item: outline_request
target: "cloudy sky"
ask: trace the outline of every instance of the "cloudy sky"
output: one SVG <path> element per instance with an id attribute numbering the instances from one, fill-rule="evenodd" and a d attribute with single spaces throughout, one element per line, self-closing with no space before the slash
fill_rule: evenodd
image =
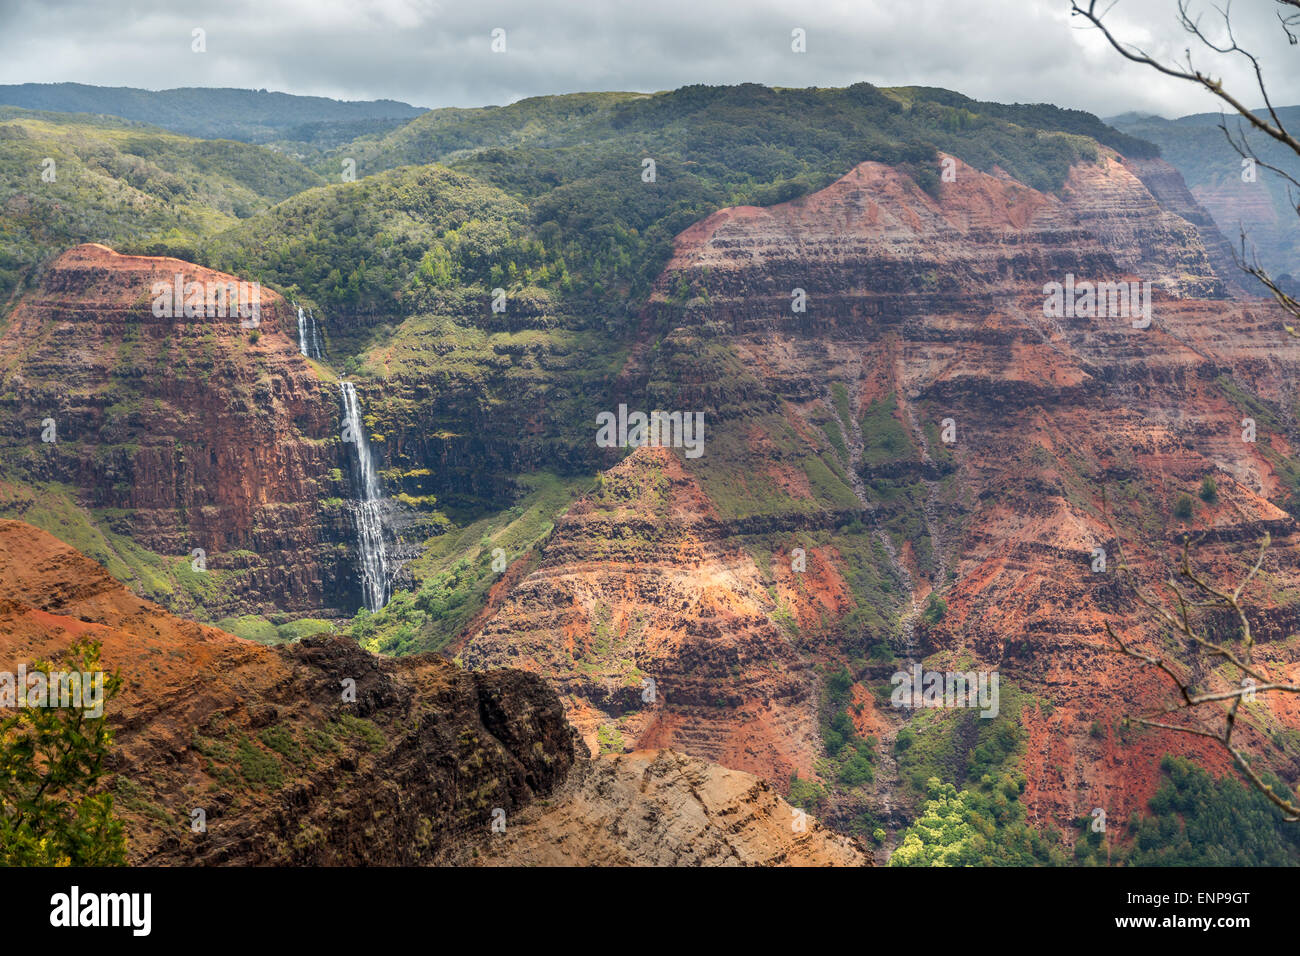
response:
<path id="1" fill-rule="evenodd" d="M 159 89 L 190 85 L 260 88 L 349 99 L 393 98 L 428 107 L 503 104 L 531 95 L 598 90 L 663 90 L 691 83 L 724 84 L 751 81 L 773 86 L 841 86 L 864 80 L 880 85 L 927 85 L 951 88 L 976 98 L 1009 102 L 1049 102 L 1108 115 L 1134 109 L 1174 116 L 1219 108 L 1209 94 L 1124 61 L 1068 12 L 1069 0 L 451 0 L 0 0 L 0 83 L 68 81 Z M 1300 47 L 1289 47 L 1268 0 L 1247 0 L 1233 12 L 1238 41 L 1261 56 L 1276 104 L 1300 104 Z M 1107 20 L 1122 36 L 1165 58 L 1180 56 L 1188 41 L 1175 22 L 1176 0 L 1118 0 Z M 1225 78 L 1252 105 L 1261 105 L 1243 63 L 1201 55 L 1198 64 Z M 806 30 L 807 53 L 791 53 L 791 30 Z M 493 29 L 505 29 L 506 53 L 491 52 Z M 1190 0 L 1210 24 L 1218 16 L 1206 0 Z M 206 32 L 206 53 L 191 52 L 194 29 Z"/>

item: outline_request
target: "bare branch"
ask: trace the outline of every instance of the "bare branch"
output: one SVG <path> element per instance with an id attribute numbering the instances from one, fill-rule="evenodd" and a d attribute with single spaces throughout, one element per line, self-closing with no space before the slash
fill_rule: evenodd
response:
<path id="1" fill-rule="evenodd" d="M 1219 55 L 1241 57 L 1249 63 L 1265 108 L 1259 112 L 1248 109 L 1239 98 L 1225 89 L 1221 80 L 1197 68 L 1193 62 L 1191 50 L 1186 50 L 1185 65 L 1162 63 L 1139 47 L 1121 42 L 1104 22 L 1114 3 L 1099 11 L 1097 0 L 1072 0 L 1071 15 L 1082 17 L 1103 34 L 1109 44 L 1126 59 L 1149 67 L 1164 75 L 1196 84 L 1224 102 L 1251 127 L 1300 155 L 1300 140 L 1288 130 L 1272 102 L 1259 58 L 1238 44 L 1231 22 L 1231 4 L 1216 8 L 1227 40 L 1216 42 L 1201 25 L 1201 16 L 1192 14 L 1189 0 L 1179 0 L 1177 18 L 1181 28 L 1207 49 Z M 1236 265 L 1261 283 L 1286 313 L 1300 320 L 1300 301 L 1281 288 L 1259 264 L 1257 257 L 1246 255 L 1245 235 L 1242 229 L 1242 253 L 1232 252 Z M 1300 179 L 1276 165 L 1260 160 L 1239 124 L 1239 140 L 1233 138 L 1224 120 L 1220 125 L 1234 150 L 1300 189 Z M 1291 46 L 1300 44 L 1300 11 L 1300 0 L 1275 0 L 1280 8 L 1275 14 Z M 1300 338 L 1300 329 L 1285 324 L 1284 329 L 1291 336 Z M 1293 193 L 1290 197 L 1300 216 L 1300 206 Z"/>
<path id="2" fill-rule="evenodd" d="M 1112 47 L 1127 59 L 1150 67 L 1165 75 L 1197 84 L 1229 105 L 1260 132 L 1284 144 L 1300 155 L 1300 142 L 1278 121 L 1270 105 L 1271 122 L 1258 116 L 1224 88 L 1222 81 L 1200 71 L 1192 65 L 1189 51 L 1187 69 L 1161 63 L 1140 48 L 1122 43 L 1102 21 L 1106 11 L 1097 12 L 1097 0 L 1088 0 L 1086 7 L 1074 0 L 1071 6 L 1071 16 L 1082 16 L 1100 30 Z M 1262 87 L 1263 81 L 1257 62 L 1253 56 L 1237 48 L 1235 42 L 1225 48 L 1220 48 L 1205 37 L 1198 24 L 1187 12 L 1187 0 L 1179 0 L 1180 23 L 1207 46 L 1219 52 L 1240 52 L 1253 61 Z"/>
<path id="3" fill-rule="evenodd" d="M 1242 605 L 1242 594 L 1261 571 L 1272 538 L 1265 534 L 1255 560 L 1235 587 L 1227 588 L 1211 582 L 1193 567 L 1190 537 L 1185 535 L 1176 575 L 1209 599 L 1197 600 L 1186 593 L 1176 578 L 1163 582 L 1170 591 L 1175 612 L 1154 599 L 1141 587 L 1125 552 L 1122 539 L 1111 516 L 1104 488 L 1101 511 L 1114 539 L 1120 562 L 1119 566 L 1139 603 L 1150 610 L 1169 631 L 1187 640 L 1207 654 L 1223 658 L 1258 684 L 1243 677 L 1238 688 L 1198 692 L 1185 671 L 1196 671 L 1195 661 L 1177 662 L 1139 650 L 1120 636 L 1109 620 L 1103 624 L 1114 647 L 1109 649 L 1162 672 L 1176 688 L 1181 699 L 1172 705 L 1134 719 L 1139 725 L 1212 739 L 1241 767 L 1249 782 L 1285 813 L 1287 822 L 1300 822 L 1300 807 L 1273 791 L 1248 763 L 1243 753 L 1232 742 L 1242 701 L 1264 692 L 1300 694 L 1299 685 L 1272 680 L 1255 668 L 1252 659 L 1254 640 L 1248 616 Z M 1240 634 L 1233 640 L 1240 645 L 1240 653 L 1226 642 L 1213 641 L 1198 634 L 1191 610 L 1232 610 L 1240 625 Z M 1201 717 L 1202 709 L 1208 705 L 1223 718 L 1221 729 L 1211 729 Z M 1193 723 L 1179 724 L 1160 719 L 1179 713 Z M 1226 703 L 1226 710 L 1213 707 Z"/>

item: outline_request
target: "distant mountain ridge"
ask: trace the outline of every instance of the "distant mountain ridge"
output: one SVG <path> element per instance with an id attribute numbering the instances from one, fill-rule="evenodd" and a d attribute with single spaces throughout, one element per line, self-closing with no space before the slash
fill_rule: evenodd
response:
<path id="1" fill-rule="evenodd" d="M 171 131 L 204 138 L 225 138 L 257 143 L 281 139 L 313 139 L 314 126 L 339 127 L 339 139 L 381 131 L 425 113 L 425 109 L 394 100 L 348 101 L 251 89 L 190 87 L 156 91 L 127 87 L 103 87 L 74 83 L 0 85 L 0 104 L 38 110 L 101 114 L 148 122 Z"/>
<path id="2" fill-rule="evenodd" d="M 1200 113 L 1172 119 L 1130 112 L 1104 120 L 1114 128 L 1158 145 L 1162 156 L 1179 170 L 1197 201 L 1202 204 L 1234 246 L 1239 246 L 1242 230 L 1246 233 L 1247 255 L 1257 255 L 1262 266 L 1289 286 L 1300 271 L 1296 261 L 1300 253 L 1300 224 L 1285 180 L 1263 168 L 1255 170 L 1255 179 L 1243 178 L 1242 159 L 1220 129 L 1220 113 Z M 1300 164 L 1288 148 L 1255 131 L 1248 138 L 1259 159 L 1300 179 Z M 1275 110 L 1284 125 L 1291 130 L 1300 129 L 1300 106 L 1287 106 Z M 1229 114 L 1226 125 L 1235 137 L 1249 126 L 1244 118 Z M 1263 117 L 1266 111 L 1255 111 Z"/>
<path id="3" fill-rule="evenodd" d="M 1183 125 L 1206 125 L 1217 127 L 1220 120 L 1220 114 L 1216 112 L 1206 112 L 1179 117 L 1171 122 Z M 1300 105 L 1295 106 L 1279 107 L 1275 111 L 1283 123 L 1289 127 L 1300 122 Z M 1263 109 L 1252 111 L 1262 117 L 1266 116 L 1268 111 Z"/>

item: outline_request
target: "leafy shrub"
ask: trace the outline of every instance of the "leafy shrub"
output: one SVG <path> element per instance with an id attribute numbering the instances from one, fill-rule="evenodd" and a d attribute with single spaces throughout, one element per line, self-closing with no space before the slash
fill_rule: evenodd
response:
<path id="1" fill-rule="evenodd" d="M 927 624 L 934 625 L 941 621 L 947 612 L 947 604 L 945 600 L 932 591 L 926 601 L 922 614 L 922 618 Z"/>
<path id="2" fill-rule="evenodd" d="M 114 736 L 104 716 L 89 717 L 81 707 L 23 707 L 0 720 L 0 866 L 90 866 L 121 865 L 126 863 L 126 842 L 123 824 L 114 817 L 112 794 L 98 792 Z M 50 675 L 52 671 L 100 672 L 100 643 L 81 639 L 70 647 L 58 667 L 50 661 L 34 661 L 27 672 Z M 117 697 L 123 683 L 119 673 L 104 674 L 103 703 Z"/>

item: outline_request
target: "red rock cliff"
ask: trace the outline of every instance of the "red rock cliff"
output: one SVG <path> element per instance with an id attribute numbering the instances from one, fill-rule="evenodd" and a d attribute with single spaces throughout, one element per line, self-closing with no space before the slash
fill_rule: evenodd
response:
<path id="1" fill-rule="evenodd" d="M 99 521 L 169 562 L 188 562 L 194 549 L 206 551 L 208 568 L 223 580 L 205 593 L 205 605 L 216 614 L 263 610 L 309 611 L 349 606 L 356 575 L 339 548 L 352 534 L 345 514 L 322 506 L 323 499 L 348 496 L 344 480 L 328 477 L 339 465 L 337 388 L 297 352 L 296 317 L 279 295 L 261 288 L 258 327 L 238 315 L 154 315 L 154 283 L 170 288 L 177 277 L 215 289 L 239 279 L 174 259 L 120 255 L 101 245 L 82 245 L 60 256 L 15 307 L 0 337 L 0 401 L 5 432 L 0 438 L 7 477 L 26 486 L 11 497 L 11 513 L 40 512 L 42 483 L 57 482 Z M 54 421 L 56 442 L 41 441 L 47 421 Z M 181 610 L 186 609 L 183 592 L 167 596 Z"/>

